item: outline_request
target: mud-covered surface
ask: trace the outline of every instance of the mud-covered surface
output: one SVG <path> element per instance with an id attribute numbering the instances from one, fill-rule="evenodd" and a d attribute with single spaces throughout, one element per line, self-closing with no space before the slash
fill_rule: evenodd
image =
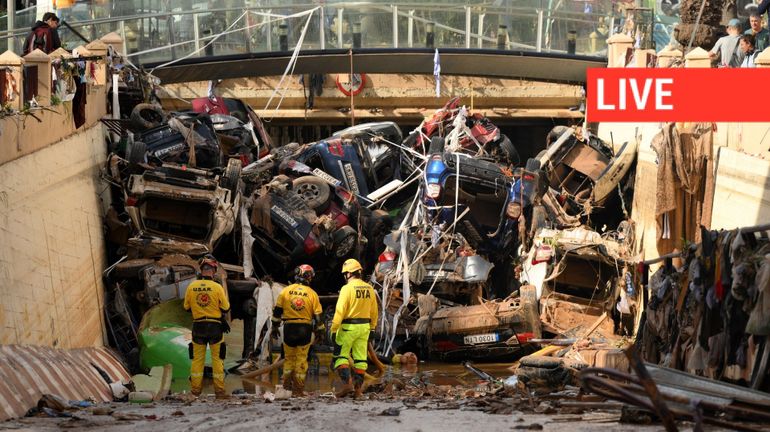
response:
<path id="1" fill-rule="evenodd" d="M 71 418 L 28 417 L 0 423 L 0 430 L 22 430 L 51 431 L 65 429 L 86 430 L 133 431 L 137 430 L 166 432 L 183 431 L 310 430 L 359 431 L 426 431 L 467 430 L 530 430 L 556 431 L 568 428 L 572 431 L 597 431 L 608 428 L 615 431 L 656 430 L 661 427 L 618 423 L 621 410 L 561 413 L 527 413 L 517 410 L 504 410 L 499 414 L 487 413 L 489 406 L 477 406 L 480 399 L 463 399 L 455 401 L 417 400 L 408 399 L 387 401 L 371 400 L 338 400 L 318 397 L 265 402 L 263 398 L 251 395 L 240 399 L 219 402 L 209 398 L 188 402 L 173 400 L 144 405 L 121 403 L 108 404 L 75 412 Z"/>

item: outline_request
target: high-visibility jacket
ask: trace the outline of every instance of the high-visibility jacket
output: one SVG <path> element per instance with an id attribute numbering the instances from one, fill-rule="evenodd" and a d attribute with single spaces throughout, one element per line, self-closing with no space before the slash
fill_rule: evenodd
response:
<path id="1" fill-rule="evenodd" d="M 293 284 L 284 288 L 279 295 L 273 312 L 274 320 L 278 319 L 295 323 L 311 323 L 314 317 L 320 317 L 322 313 L 322 309 L 318 295 L 313 289 L 305 285 L 299 284 Z"/>
<path id="2" fill-rule="evenodd" d="M 189 284 L 185 293 L 184 306 L 185 310 L 191 310 L 194 321 L 206 321 L 217 322 L 221 320 L 223 314 L 230 310 L 230 304 L 224 289 L 219 283 L 209 279 L 199 279 Z"/>
<path id="3" fill-rule="evenodd" d="M 351 323 L 355 324 L 368 323 L 372 332 L 376 327 L 378 316 L 378 307 L 376 293 L 372 287 L 367 283 L 357 278 L 352 278 L 341 289 L 337 302 L 331 330 L 335 334 L 343 323 Z"/>

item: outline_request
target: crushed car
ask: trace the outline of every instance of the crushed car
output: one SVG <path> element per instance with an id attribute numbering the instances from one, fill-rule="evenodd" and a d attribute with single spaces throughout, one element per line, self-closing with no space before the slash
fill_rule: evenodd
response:
<path id="1" fill-rule="evenodd" d="M 404 349 L 416 343 L 422 358 L 453 362 L 469 360 L 480 361 L 513 361 L 536 350 L 536 345 L 529 341 L 538 338 L 541 334 L 536 299 L 532 290 L 525 291 L 522 295 L 489 301 L 483 301 L 479 304 L 468 306 L 438 307 L 439 302 L 435 298 L 420 302 L 420 316 L 413 328 L 414 340 L 405 342 Z"/>

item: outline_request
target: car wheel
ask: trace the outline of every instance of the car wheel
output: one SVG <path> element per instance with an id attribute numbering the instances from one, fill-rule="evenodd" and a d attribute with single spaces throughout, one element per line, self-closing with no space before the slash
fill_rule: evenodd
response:
<path id="1" fill-rule="evenodd" d="M 389 234 L 393 227 L 393 221 L 389 214 L 385 210 L 377 209 L 373 211 L 369 221 L 366 233 L 368 238 L 370 241 L 368 249 L 369 251 L 367 255 L 370 259 L 375 258 L 384 250 L 384 237 Z"/>
<path id="2" fill-rule="evenodd" d="M 444 149 L 445 145 L 445 141 L 443 137 L 432 137 L 431 140 L 428 154 L 442 153 Z"/>
<path id="3" fill-rule="evenodd" d="M 292 188 L 309 207 L 319 213 L 325 211 L 329 204 L 331 196 L 330 186 L 322 179 L 314 176 L 305 176 L 294 180 Z"/>
<path id="4" fill-rule="evenodd" d="M 498 145 L 501 152 L 509 164 L 516 166 L 520 165 L 521 161 L 520 155 L 511 141 L 506 135 L 502 135 Z"/>
<path id="5" fill-rule="evenodd" d="M 165 118 L 164 112 L 160 106 L 153 104 L 143 103 L 135 106 L 130 115 L 131 122 L 137 127 L 143 129 L 150 129 L 161 125 Z"/>
<path id="6" fill-rule="evenodd" d="M 541 165 L 539 159 L 533 158 L 529 158 L 526 163 L 526 168 L 525 166 L 526 171 L 533 172 L 541 169 Z"/>
<path id="7" fill-rule="evenodd" d="M 547 214 L 544 206 L 540 205 L 534 205 L 532 211 L 532 215 L 530 223 L 529 236 L 530 241 L 534 237 L 540 229 L 546 227 L 547 223 Z"/>
<path id="8" fill-rule="evenodd" d="M 335 257 L 340 258 L 346 257 L 356 250 L 357 242 L 357 233 L 349 226 L 345 226 L 338 230 L 334 234 L 334 253 Z"/>
<path id="9" fill-rule="evenodd" d="M 560 136 L 570 128 L 566 126 L 560 125 L 555 127 L 547 134 L 546 141 L 546 147 L 548 147 L 558 140 Z"/>
<path id="10" fill-rule="evenodd" d="M 146 143 L 139 141 L 129 141 L 127 145 L 125 154 L 126 158 L 131 165 L 135 165 L 140 164 L 145 162 L 146 158 Z"/>
<path id="11" fill-rule="evenodd" d="M 230 201 L 231 203 L 235 202 L 236 197 L 239 190 L 240 177 L 241 177 L 242 164 L 240 160 L 233 158 L 228 161 L 227 166 L 224 173 L 220 179 L 220 187 L 230 190 Z"/>

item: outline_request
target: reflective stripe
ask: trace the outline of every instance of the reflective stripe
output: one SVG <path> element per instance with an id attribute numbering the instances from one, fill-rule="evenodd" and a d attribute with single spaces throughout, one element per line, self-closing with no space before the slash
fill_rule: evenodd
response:
<path id="1" fill-rule="evenodd" d="M 366 318 L 347 318 L 349 319 L 345 319 L 341 322 L 344 324 L 368 324 L 370 323 L 370 319 Z"/>

